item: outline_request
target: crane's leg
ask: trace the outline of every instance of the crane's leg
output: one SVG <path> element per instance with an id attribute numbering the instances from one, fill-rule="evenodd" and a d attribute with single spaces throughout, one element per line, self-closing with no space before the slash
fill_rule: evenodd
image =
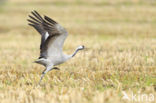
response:
<path id="1" fill-rule="evenodd" d="M 54 67 L 52 68 L 52 66 L 47 67 L 44 71 L 43 70 L 39 83 L 38 84 L 39 86 L 41 82 L 46 73 L 52 70 L 53 69 L 58 70 L 61 70 L 57 67 Z"/>
<path id="2" fill-rule="evenodd" d="M 40 83 L 42 80 L 44 76 L 48 71 L 45 71 L 48 69 L 45 69 L 42 73 L 40 80 L 38 84 L 40 84 Z M 49 70 L 49 71 L 53 69 L 57 70 L 61 70 L 57 67 L 53 67 L 53 68 Z"/>
<path id="3" fill-rule="evenodd" d="M 39 86 L 42 80 L 45 75 L 45 73 L 46 69 L 42 72 L 40 80 L 38 83 Z"/>
<path id="4" fill-rule="evenodd" d="M 52 70 L 54 68 L 50 67 L 47 67 L 42 73 L 40 80 L 38 84 L 39 86 L 41 82 L 46 73 Z"/>
<path id="5" fill-rule="evenodd" d="M 41 82 L 45 74 L 46 73 L 42 73 L 40 80 L 38 84 L 39 86 Z"/>

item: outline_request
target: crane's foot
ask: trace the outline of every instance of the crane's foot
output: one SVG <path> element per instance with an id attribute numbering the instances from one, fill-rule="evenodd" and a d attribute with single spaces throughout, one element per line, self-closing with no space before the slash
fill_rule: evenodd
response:
<path id="1" fill-rule="evenodd" d="M 52 69 L 59 70 L 61 70 L 57 67 L 53 67 Z"/>

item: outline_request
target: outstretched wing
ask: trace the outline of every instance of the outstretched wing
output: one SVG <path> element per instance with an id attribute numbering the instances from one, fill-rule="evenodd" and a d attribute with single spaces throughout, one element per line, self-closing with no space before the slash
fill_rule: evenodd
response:
<path id="1" fill-rule="evenodd" d="M 68 34 L 66 30 L 60 25 L 57 22 L 46 16 L 45 15 L 43 19 L 37 11 L 32 11 L 34 12 L 31 12 L 33 16 L 29 15 L 30 19 L 28 19 L 29 23 L 29 25 L 35 28 L 41 35 L 41 39 L 40 52 L 40 57 L 38 58 L 47 58 L 54 55 L 57 55 L 62 52 L 62 48 L 65 40 Z"/>

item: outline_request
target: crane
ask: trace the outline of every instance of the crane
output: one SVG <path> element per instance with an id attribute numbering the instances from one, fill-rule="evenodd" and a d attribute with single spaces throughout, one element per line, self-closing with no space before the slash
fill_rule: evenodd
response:
<path id="1" fill-rule="evenodd" d="M 49 17 L 47 16 L 42 17 L 38 12 L 34 10 L 34 11 L 31 12 L 31 15 L 29 15 L 28 24 L 29 25 L 33 27 L 41 36 L 40 53 L 40 57 L 34 62 L 43 65 L 45 68 L 46 69 L 42 72 L 41 77 L 39 83 L 40 85 L 40 83 L 47 72 L 52 71 L 50 70 L 56 69 L 58 70 L 59 68 L 55 66 L 63 63 L 75 56 L 79 50 L 83 50 L 85 47 L 82 45 L 77 47 L 74 53 L 70 55 L 64 54 L 63 51 L 63 46 L 64 42 L 68 35 L 68 33 L 64 27 L 63 27 L 55 21 Z"/>

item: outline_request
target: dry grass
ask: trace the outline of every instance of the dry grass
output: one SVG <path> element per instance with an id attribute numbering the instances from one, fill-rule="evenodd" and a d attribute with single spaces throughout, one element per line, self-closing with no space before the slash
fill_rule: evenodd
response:
<path id="1" fill-rule="evenodd" d="M 153 0 L 145 1 L 147 0 L 118 0 L 114 1 L 106 0 L 90 0 L 90 2 L 81 0 L 66 0 L 68 1 L 63 0 L 59 1 L 55 0 L 52 1 L 48 0 L 41 1 L 33 0 L 35 1 L 25 0 L 12 0 L 0 6 L 0 23 L 1 21 L 0 30 L 0 103 L 105 103 L 130 103 L 133 101 L 125 101 L 121 99 L 123 95 L 121 91 L 126 91 L 129 95 L 132 92 L 136 93 L 139 91 L 147 94 L 151 93 L 156 95 L 156 28 L 156 2 Z M 68 55 L 73 52 L 75 47 L 82 44 L 91 49 L 81 52 L 73 59 L 59 66 L 62 70 L 58 71 L 54 70 L 48 73 L 43 80 L 42 85 L 36 88 L 36 85 L 40 78 L 40 74 L 44 68 L 42 66 L 32 63 L 36 59 L 38 58 L 40 37 L 37 32 L 27 25 L 27 15 L 34 9 L 43 14 L 48 15 L 62 24 L 69 32 L 69 36 L 65 43 L 64 50 Z M 147 101 L 141 101 L 141 103 L 147 103 Z"/>

